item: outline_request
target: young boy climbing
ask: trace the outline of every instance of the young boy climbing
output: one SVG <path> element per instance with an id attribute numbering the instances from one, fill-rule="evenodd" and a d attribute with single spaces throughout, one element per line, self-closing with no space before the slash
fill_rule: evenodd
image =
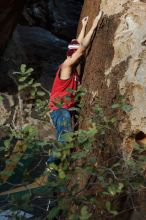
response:
<path id="1" fill-rule="evenodd" d="M 67 57 L 63 63 L 58 68 L 54 82 L 50 96 L 49 106 L 50 110 L 50 115 L 54 125 L 56 129 L 56 132 L 57 140 L 63 143 L 62 134 L 69 131 L 72 131 L 71 118 L 70 109 L 76 105 L 75 101 L 74 100 L 75 96 L 73 92 L 71 91 L 76 91 L 77 87 L 80 82 L 79 76 L 76 69 L 80 61 L 80 58 L 84 55 L 86 50 L 90 44 L 91 42 L 92 37 L 98 25 L 99 21 L 103 14 L 101 10 L 98 15 L 99 16 L 96 16 L 94 20 L 91 28 L 85 37 L 85 34 L 86 28 L 88 21 L 88 16 L 83 18 L 82 21 L 82 28 L 80 33 L 77 39 L 72 40 L 68 47 L 67 53 Z"/>

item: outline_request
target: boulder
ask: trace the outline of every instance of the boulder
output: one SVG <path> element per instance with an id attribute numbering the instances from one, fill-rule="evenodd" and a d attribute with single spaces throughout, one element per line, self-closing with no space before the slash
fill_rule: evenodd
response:
<path id="1" fill-rule="evenodd" d="M 86 114 L 90 116 L 90 108 L 94 102 L 93 102 L 96 98 L 100 98 L 100 103 L 108 116 L 114 111 L 111 108 L 112 105 L 119 102 L 119 96 L 124 96 L 126 104 L 131 105 L 132 109 L 131 111 L 126 111 L 121 115 L 118 116 L 118 124 L 119 128 L 118 131 L 121 136 L 121 140 L 124 145 L 125 139 L 136 133 L 141 132 L 146 133 L 146 124 L 145 120 L 146 116 L 146 110 L 145 106 L 146 102 L 146 89 L 145 85 L 146 81 L 145 72 L 146 64 L 145 60 L 146 54 L 146 28 L 145 24 L 146 14 L 146 3 L 141 1 L 130 1 L 124 0 L 119 2 L 115 1 L 109 1 L 103 0 L 98 2 L 86 0 L 82 12 L 81 18 L 88 13 L 90 18 L 87 30 L 88 31 L 91 25 L 93 19 L 96 15 L 100 8 L 105 14 L 101 27 L 96 32 L 90 49 L 88 52 L 88 56 L 84 68 L 84 74 L 82 82 L 83 86 L 87 89 L 88 93 L 86 97 L 85 108 Z M 90 4 L 90 10 L 87 12 Z"/>
<path id="2" fill-rule="evenodd" d="M 12 39 L 6 49 L 1 60 L 0 67 L 1 71 L 0 78 L 0 85 L 1 91 L 9 91 L 14 90 L 14 83 L 12 79 L 8 77 L 8 73 L 11 78 L 13 71 L 19 71 L 19 66 L 23 63 L 27 64 L 29 67 L 33 67 L 35 71 L 34 72 L 34 77 L 40 78 L 40 82 L 47 88 L 50 89 L 57 69 L 59 64 L 65 59 L 66 55 L 67 42 L 57 37 L 50 32 L 42 28 L 38 27 L 33 27 L 18 25 L 14 31 Z"/>
<path id="3" fill-rule="evenodd" d="M 42 0 L 41 1 L 35 0 L 29 1 L 7 0 L 0 3 L 1 10 L 0 17 L 0 25 L 1 23 L 0 31 L 1 35 L 0 40 L 0 55 L 4 52 L 3 56 L 0 57 L 0 90 L 4 92 L 7 91 L 10 93 L 15 93 L 17 89 L 11 78 L 12 71 L 18 71 L 19 67 L 21 63 L 25 63 L 31 66 L 35 69 L 35 77 L 36 74 L 45 87 L 51 88 L 53 79 L 54 76 L 59 64 L 65 59 L 67 42 L 74 38 L 75 38 L 77 25 L 83 0 L 76 2 L 73 0 L 62 1 Z M 16 27 L 17 23 L 21 24 Z M 11 37 L 14 30 L 13 37 Z"/>
<path id="4" fill-rule="evenodd" d="M 22 1 L 16 0 L 2 0 L 0 3 L 0 38 L 0 56 L 5 47 L 12 34 L 13 31 L 17 23 L 22 12 L 24 6 L 25 0 L 20 0 Z"/>
<path id="5" fill-rule="evenodd" d="M 146 76 L 145 72 L 146 66 L 146 27 L 145 23 L 146 19 L 146 1 L 134 0 L 133 1 L 123 0 L 119 1 L 115 0 L 110 1 L 106 0 L 96 1 L 85 0 L 81 16 L 81 19 L 88 14 L 89 16 L 88 31 L 94 18 L 99 11 L 99 7 L 105 14 L 102 22 L 95 34 L 91 45 L 88 51 L 84 68 L 82 84 L 87 90 L 87 95 L 84 97 L 85 105 L 81 113 L 80 120 L 80 128 L 88 128 L 87 119 L 92 117 L 93 113 L 92 108 L 98 104 L 103 108 L 105 116 L 109 118 L 116 117 L 117 120 L 111 130 L 104 136 L 103 145 L 101 145 L 105 148 L 106 160 L 112 157 L 117 153 L 122 152 L 121 158 L 126 161 L 131 157 L 134 147 L 137 143 L 145 144 L 146 132 Z M 130 217 L 123 217 L 126 219 L 145 219 L 144 213 L 146 207 L 141 195 L 134 198 L 134 205 L 137 204 L 139 213 L 134 214 Z M 119 108 L 114 108 L 113 104 L 118 104 L 122 102 L 122 106 Z M 117 215 L 118 220 L 123 218 Z M 144 189 L 141 194 L 145 196 Z M 81 28 L 79 24 L 78 33 Z M 101 144 L 100 140 L 96 141 Z M 96 146 L 97 149 L 98 144 Z"/>
<path id="6" fill-rule="evenodd" d="M 80 14 L 81 9 L 83 4 L 83 0 L 76 1 L 74 0 L 61 0 L 63 1 L 55 0 L 49 0 L 47 1 L 43 0 L 39 1 L 34 0 L 36 1 L 28 1 L 26 5 L 25 6 L 23 13 L 23 19 L 21 23 L 21 24 L 24 23 L 30 25 L 30 26 L 35 25 L 42 27 L 49 30 L 50 31 L 54 34 L 63 39 L 65 39 L 69 41 L 76 36 L 76 29 L 78 22 L 78 21 Z"/>

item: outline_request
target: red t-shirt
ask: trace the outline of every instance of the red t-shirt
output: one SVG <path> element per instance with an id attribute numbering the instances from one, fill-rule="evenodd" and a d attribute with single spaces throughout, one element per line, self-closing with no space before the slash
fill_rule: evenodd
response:
<path id="1" fill-rule="evenodd" d="M 48 105 L 51 111 L 54 110 L 56 110 L 60 108 L 64 108 L 68 109 L 74 106 L 75 104 L 74 98 L 75 96 L 75 91 L 77 90 L 77 86 L 79 83 L 79 77 L 77 71 L 78 70 L 74 70 L 69 79 L 65 80 L 60 79 L 59 75 L 60 73 L 61 65 L 60 65 L 56 74 L 56 76 L 53 84 L 52 91 L 51 90 L 49 105 Z"/>

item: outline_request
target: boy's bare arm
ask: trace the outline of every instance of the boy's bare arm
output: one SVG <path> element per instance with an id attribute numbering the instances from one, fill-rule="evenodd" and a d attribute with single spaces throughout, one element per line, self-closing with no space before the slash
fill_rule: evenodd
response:
<path id="1" fill-rule="evenodd" d="M 98 15 L 99 16 L 96 16 L 94 20 L 91 28 L 87 34 L 84 38 L 82 42 L 82 46 L 86 48 L 88 47 L 91 41 L 91 39 L 93 35 L 93 34 L 96 29 L 98 25 L 99 21 L 103 15 L 103 13 L 101 10 Z"/>
<path id="2" fill-rule="evenodd" d="M 82 20 L 82 28 L 79 35 L 77 39 L 77 41 L 81 44 L 84 38 L 87 24 L 88 22 L 88 15 L 86 18 L 85 16 Z"/>
<path id="3" fill-rule="evenodd" d="M 77 61 L 78 63 L 79 58 L 83 55 L 85 51 L 88 47 L 91 41 L 91 39 L 96 28 L 97 28 L 99 21 L 103 14 L 103 13 L 101 10 L 98 15 L 99 16 L 96 16 L 94 20 L 91 28 L 87 34 L 82 41 L 82 42 L 77 50 L 72 56 L 72 57 L 67 58 L 64 63 L 65 65 L 69 65 L 71 66 L 75 64 Z"/>
<path id="4" fill-rule="evenodd" d="M 98 25 L 99 21 L 101 18 L 103 14 L 103 13 L 101 10 L 98 15 L 99 16 L 96 16 L 94 20 L 91 28 L 87 34 L 83 39 L 82 42 L 77 50 L 72 56 L 67 58 L 62 65 L 61 75 L 60 73 L 61 80 L 62 79 L 67 79 L 69 78 L 72 71 L 72 67 L 76 64 L 85 52 L 88 47 L 90 44 L 93 34 L 96 29 Z"/>

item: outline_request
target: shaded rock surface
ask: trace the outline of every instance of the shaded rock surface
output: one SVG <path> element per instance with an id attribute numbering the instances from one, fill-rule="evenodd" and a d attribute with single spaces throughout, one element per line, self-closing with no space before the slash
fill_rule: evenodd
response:
<path id="1" fill-rule="evenodd" d="M 45 0 L 37 1 L 39 0 L 34 0 L 32 1 L 28 1 L 26 5 L 25 6 L 23 13 L 23 18 L 22 22 L 29 25 L 35 25 L 43 27 L 49 30 L 54 34 L 60 37 L 69 41 L 70 40 L 76 35 L 76 29 L 78 22 L 78 21 L 80 14 L 81 9 L 83 4 L 83 0 L 76 1 L 74 0 L 67 0 L 63 1 L 57 0 Z"/>
<path id="2" fill-rule="evenodd" d="M 91 46 L 89 49 L 88 54 L 84 68 L 83 82 L 82 83 L 88 92 L 85 98 L 85 106 L 82 112 L 83 120 L 81 116 L 80 127 L 85 128 L 88 126 L 83 117 L 91 117 L 91 110 L 94 105 L 99 104 L 103 107 L 105 114 L 110 117 L 114 114 L 117 119 L 117 123 L 109 135 L 105 138 L 105 146 L 109 146 L 107 150 L 112 155 L 117 152 L 122 150 L 124 159 L 126 159 L 129 143 L 132 150 L 135 143 L 135 134 L 141 132 L 146 135 L 146 86 L 145 88 L 146 82 L 145 72 L 146 66 L 146 27 L 145 23 L 146 17 L 146 1 L 130 1 L 126 0 L 118 1 L 114 0 L 110 1 L 105 0 L 95 1 L 85 0 L 81 16 L 81 18 L 89 13 L 90 20 L 87 29 L 91 26 L 92 21 L 99 9 L 102 9 L 105 15 L 101 27 L 96 32 Z M 111 106 L 116 103 L 119 103 L 119 98 L 122 94 L 125 98 L 124 102 L 132 107 L 131 111 L 112 110 Z M 135 212 L 131 216 L 127 216 L 127 220 L 132 219 L 146 219 L 145 210 L 145 205 L 140 196 L 139 203 L 141 207 L 139 213 Z M 121 219 L 119 216 L 115 219 Z M 122 146 L 120 150 L 118 146 Z M 80 25 L 78 30 L 80 30 Z"/>
<path id="3" fill-rule="evenodd" d="M 18 22 L 20 16 L 22 12 L 25 2 L 25 0 L 20 0 L 22 1 L 16 0 L 5 0 L 7 1 L 2 0 L 0 3 L 0 56 L 10 38 L 13 31 L 15 27 Z"/>
<path id="4" fill-rule="evenodd" d="M 39 27 L 34 27 L 24 26 L 18 25 L 13 34 L 13 36 L 8 46 L 7 47 L 1 60 L 0 69 L 1 67 L 1 74 L 3 70 L 3 72 L 0 76 L 0 85 L 1 91 L 7 91 L 7 90 L 11 91 L 11 85 L 13 82 L 11 78 L 6 78 L 7 74 L 11 75 L 13 71 L 18 71 L 21 64 L 24 63 L 34 68 L 34 72 L 35 76 L 40 79 L 44 86 L 50 89 L 57 68 L 60 63 L 64 60 L 66 52 L 67 42 L 63 40 L 58 38 L 49 31 Z M 5 77 L 2 75 L 5 74 Z"/>
<path id="5" fill-rule="evenodd" d="M 13 71 L 18 71 L 19 64 L 25 63 L 35 68 L 35 76 L 40 79 L 44 86 L 50 89 L 52 85 L 52 81 L 58 66 L 65 58 L 66 53 L 65 52 L 67 45 L 67 41 L 69 41 L 73 38 L 75 38 L 77 25 L 83 0 L 76 2 L 75 0 L 59 1 L 45 0 L 37 1 L 39 0 L 27 1 L 7 0 L 6 2 L 2 1 L 1 6 L 0 22 L 1 26 L 0 31 L 0 47 L 1 51 L 4 51 L 4 54 L 0 59 L 0 90 L 4 92 L 8 91 L 9 93 L 16 92 L 15 86 L 10 76 Z M 12 38 L 11 39 L 12 33 L 17 23 L 22 24 L 17 26 Z M 11 41 L 7 44 L 9 39 Z M 4 50 L 5 46 L 6 47 L 5 52 Z"/>

